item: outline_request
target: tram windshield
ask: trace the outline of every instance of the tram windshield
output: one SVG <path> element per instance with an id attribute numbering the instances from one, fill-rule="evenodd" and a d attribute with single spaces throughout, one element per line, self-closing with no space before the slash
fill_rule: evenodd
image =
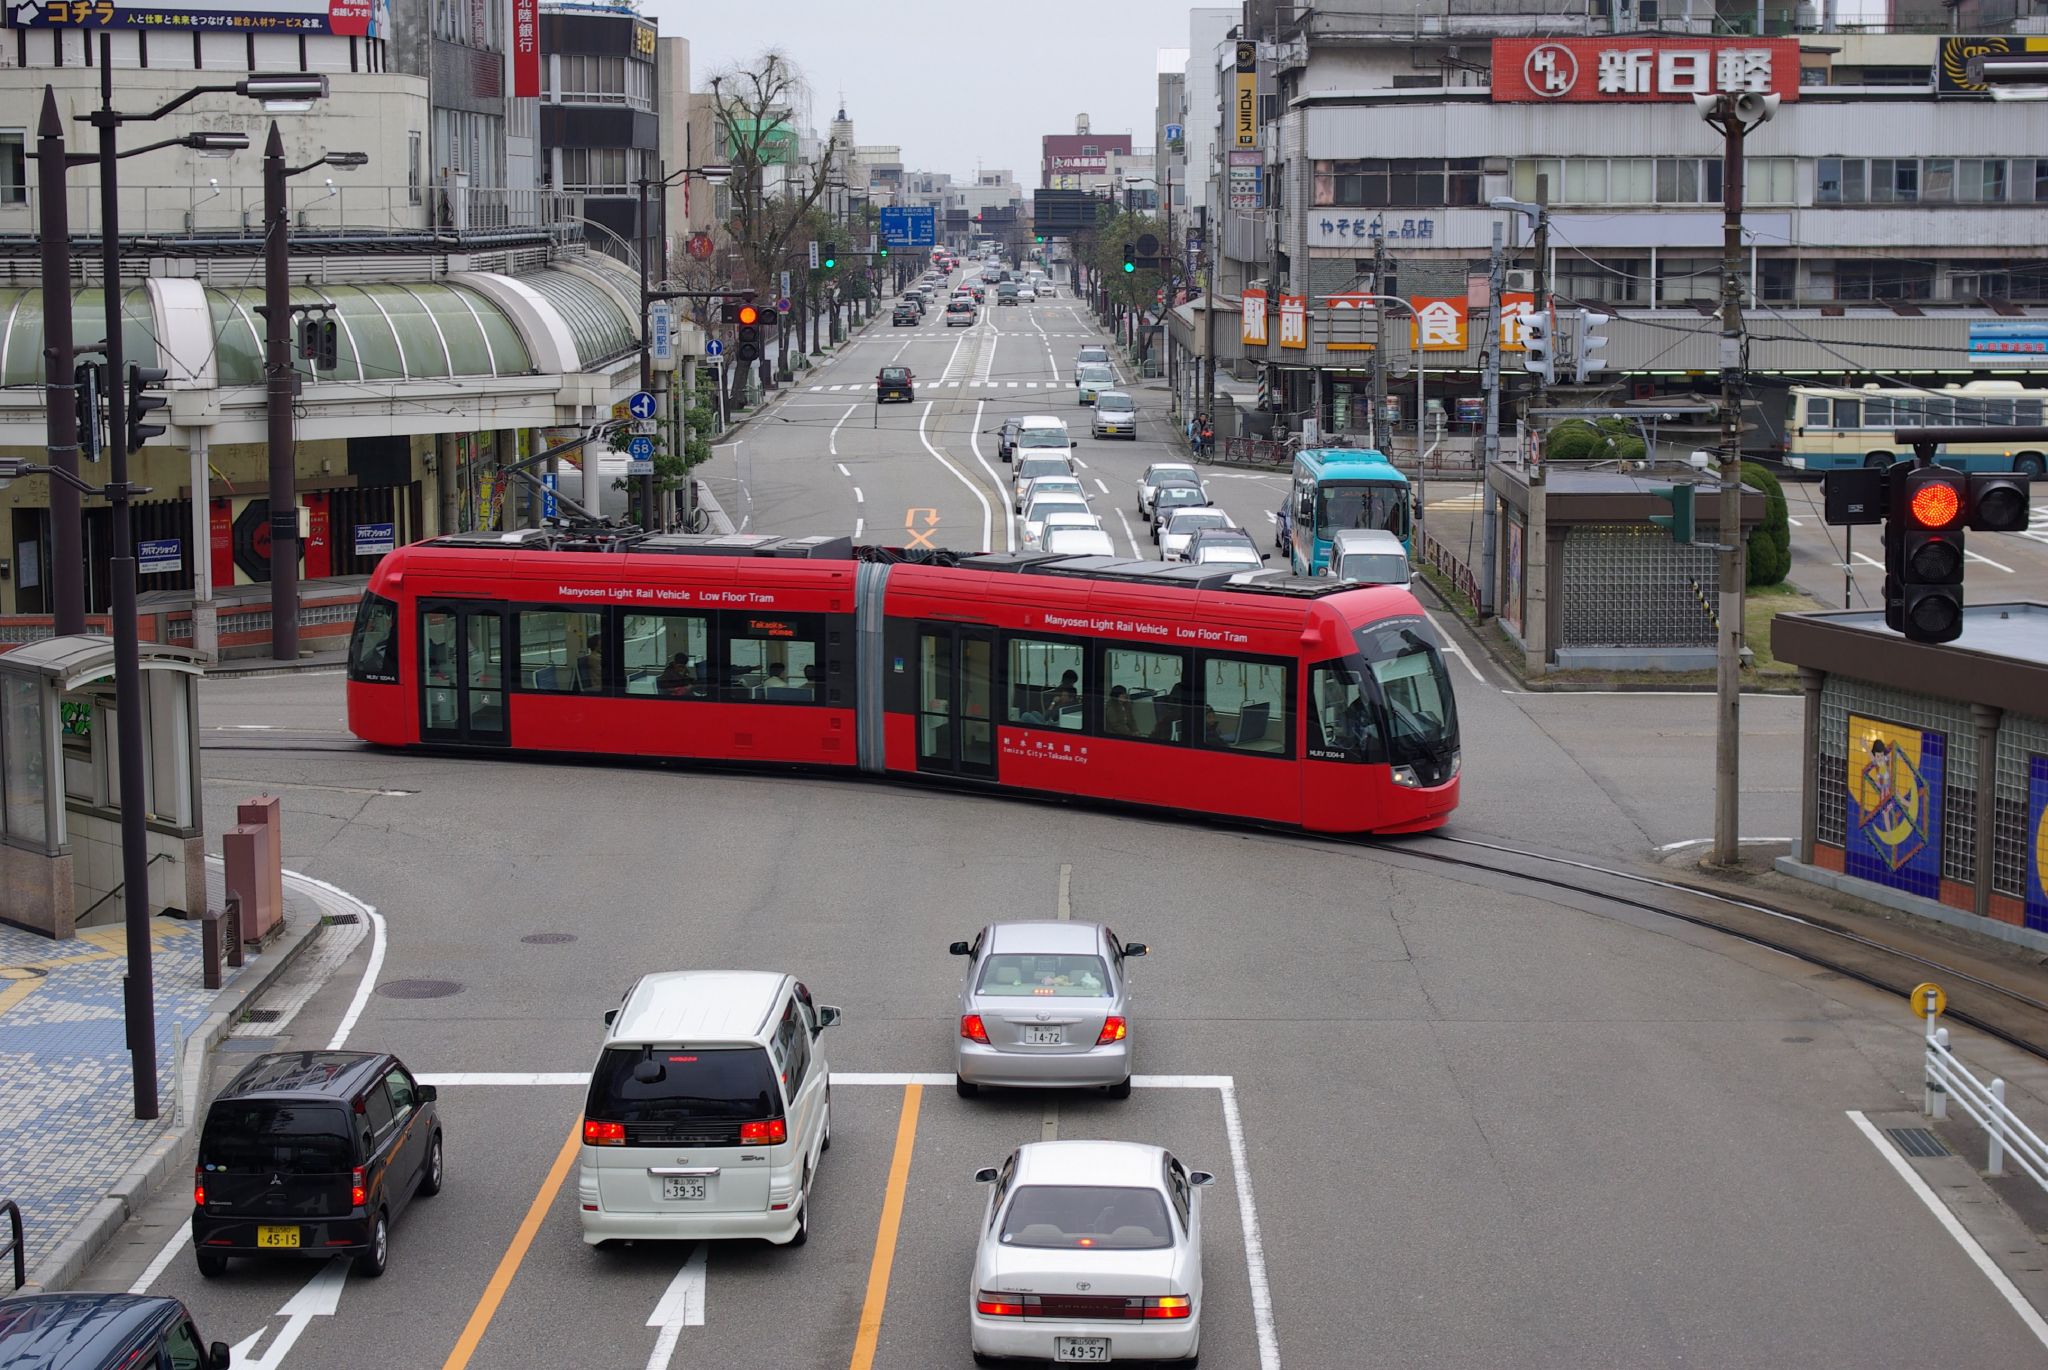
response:
<path id="1" fill-rule="evenodd" d="M 1428 624 L 1420 618 L 1391 620 L 1359 629 L 1356 635 L 1383 705 L 1390 760 L 1399 765 L 1425 761 L 1440 769 L 1457 749 L 1457 726 L 1454 697 L 1442 653 Z"/>
<path id="2" fill-rule="evenodd" d="M 1372 529 L 1389 531 L 1405 540 L 1408 534 L 1409 502 L 1407 486 L 1379 483 L 1339 483 L 1319 486 L 1317 493 L 1316 536 L 1326 539 L 1336 532 L 1349 529 Z"/>

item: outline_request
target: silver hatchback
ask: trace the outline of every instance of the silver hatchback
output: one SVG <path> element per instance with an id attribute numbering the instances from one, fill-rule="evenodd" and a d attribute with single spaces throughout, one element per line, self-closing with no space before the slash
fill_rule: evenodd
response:
<path id="1" fill-rule="evenodd" d="M 1082 921 L 1022 921 L 990 924 L 971 942 L 953 942 L 948 950 L 970 962 L 960 994 L 958 1028 L 955 1039 L 956 1090 L 969 1098 L 983 1085 L 1024 1088 L 1105 1088 L 1112 1098 L 1128 1097 L 1131 1078 L 1128 960 L 1147 954 L 1144 944 L 1120 942 L 1106 926 Z"/>

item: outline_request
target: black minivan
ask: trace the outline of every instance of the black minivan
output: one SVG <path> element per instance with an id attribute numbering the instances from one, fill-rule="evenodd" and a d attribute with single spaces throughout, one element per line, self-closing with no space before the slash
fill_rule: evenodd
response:
<path id="1" fill-rule="evenodd" d="M 0 1299 L 0 1365 L 56 1370 L 160 1370 L 225 1370 L 230 1364 L 230 1348 L 224 1343 L 204 1344 L 187 1308 L 177 1298 L 114 1293 L 48 1292 Z"/>
<path id="2" fill-rule="evenodd" d="M 230 1256 L 355 1256 L 355 1272 L 376 1278 L 389 1266 L 389 1222 L 415 1194 L 434 1195 L 444 1183 L 443 1139 L 434 1086 L 421 1084 L 389 1053 L 309 1052 L 266 1054 L 247 1066 L 212 1103 L 203 1128 L 194 1179 L 193 1237 L 199 1273 L 210 1278 L 224 1272 Z"/>

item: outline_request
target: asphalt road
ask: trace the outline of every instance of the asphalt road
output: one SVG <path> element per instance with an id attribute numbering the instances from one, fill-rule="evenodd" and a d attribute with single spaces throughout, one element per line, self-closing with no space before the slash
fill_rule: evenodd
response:
<path id="1" fill-rule="evenodd" d="M 216 832 L 252 792 L 282 794 L 287 865 L 352 890 L 387 919 L 383 960 L 345 1044 L 390 1049 L 442 1087 L 450 1182 L 395 1223 L 391 1273 L 308 1294 L 313 1265 L 248 1261 L 206 1282 L 179 1241 L 188 1196 L 163 1194 L 88 1277 L 99 1288 L 149 1282 L 190 1302 L 207 1336 L 242 1345 L 240 1367 L 724 1366 L 768 1361 L 819 1370 L 966 1366 L 967 1266 L 982 1198 L 971 1171 L 1044 1136 L 1148 1139 L 1221 1176 L 1208 1195 L 1204 1359 L 1210 1367 L 1907 1365 L 1954 1359 L 2031 1364 L 2044 1349 L 1844 1114 L 1899 1109 L 1918 1093 L 1916 1037 L 1897 1002 L 1782 956 L 1575 895 L 1449 872 L 1369 847 L 887 783 L 776 774 L 395 755 L 357 749 L 345 735 L 338 675 L 207 681 L 202 693 L 208 820 Z M 605 1011 L 639 973 L 686 966 L 788 968 L 846 1016 L 824 1039 L 834 1072 L 834 1145 L 817 1182 L 811 1244 L 795 1250 L 759 1246 L 584 1248 L 562 1171 Z M 1002 312 L 972 330 L 873 330 L 748 432 L 727 479 L 746 478 L 753 526 L 776 530 L 915 529 L 928 508 L 953 545 L 979 545 L 991 483 L 973 453 L 996 405 L 1074 415 L 1071 393 L 1042 384 L 1089 332 L 1061 301 Z M 1629 861 L 1704 829 L 1707 700 L 1520 695 L 1467 659 L 1457 670 L 1468 786 L 1455 831 Z M 1062 907 L 1149 944 L 1132 1031 L 1142 1083 L 1129 1100 L 992 1093 L 968 1102 L 946 1087 L 958 963 L 944 949 L 991 917 L 1054 916 Z M 1749 709 L 1753 827 L 1789 833 L 1792 703 L 1760 700 Z M 326 1047 L 357 1001 L 371 942 L 286 1029 L 285 1047 Z M 831 396 L 901 348 L 926 391 L 874 419 L 867 395 Z M 1157 412 L 1136 444 L 1083 443 L 1082 457 L 1127 510 L 1129 479 L 1160 446 Z M 690 1291 L 665 1360 L 656 1310 L 679 1279 Z M 1249 525 L 1267 503 L 1256 484 L 1223 482 L 1224 503 Z M 441 998 L 395 996 L 399 980 L 449 981 Z M 929 384 L 978 374 L 1002 380 L 1000 394 Z M 561 1074 L 572 1081 L 455 1083 L 454 1078 Z M 891 1170 L 906 1175 L 898 1222 L 888 1222 Z"/>

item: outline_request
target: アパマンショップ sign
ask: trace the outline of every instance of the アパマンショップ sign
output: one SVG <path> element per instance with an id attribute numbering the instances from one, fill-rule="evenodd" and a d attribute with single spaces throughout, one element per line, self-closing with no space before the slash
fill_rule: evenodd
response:
<path id="1" fill-rule="evenodd" d="M 1493 40 L 1491 98 L 1498 103 L 1630 103 L 1683 101 L 1702 94 L 1775 93 L 1789 101 L 1799 98 L 1799 45 L 1793 38 L 1621 37 Z"/>

